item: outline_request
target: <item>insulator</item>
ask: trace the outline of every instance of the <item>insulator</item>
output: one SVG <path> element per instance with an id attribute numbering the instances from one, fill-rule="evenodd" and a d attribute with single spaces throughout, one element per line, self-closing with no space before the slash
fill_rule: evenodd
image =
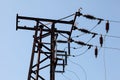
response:
<path id="1" fill-rule="evenodd" d="M 98 20 L 100 21 L 96 24 L 100 24 L 102 20 Z"/>
<path id="2" fill-rule="evenodd" d="M 76 41 L 74 42 L 80 45 L 86 45 L 86 43 L 80 41 Z"/>
<path id="3" fill-rule="evenodd" d="M 109 21 L 107 21 L 106 26 L 106 33 L 108 33 L 109 29 Z"/>
<path id="4" fill-rule="evenodd" d="M 102 48 L 103 45 L 103 39 L 102 34 L 99 39 L 99 41 Z"/>
<path id="5" fill-rule="evenodd" d="M 61 40 L 57 40 L 58 43 L 68 43 L 68 41 Z"/>
<path id="6" fill-rule="evenodd" d="M 95 51 L 95 56 L 97 59 L 98 53 L 98 48 L 96 46 Z"/>
<path id="7" fill-rule="evenodd" d="M 97 18 L 91 15 L 85 15 L 83 16 L 89 19 L 95 19 Z"/>
<path id="8" fill-rule="evenodd" d="M 78 29 L 75 24 L 73 27 L 73 31 L 74 30 Z"/>
<path id="9" fill-rule="evenodd" d="M 94 33 L 92 37 L 93 38 L 97 35 Z"/>
<path id="10" fill-rule="evenodd" d="M 75 55 L 72 55 L 72 57 L 75 57 Z"/>
<path id="11" fill-rule="evenodd" d="M 88 49 L 89 49 L 93 46 L 89 46 Z"/>
<path id="12" fill-rule="evenodd" d="M 91 32 L 85 29 L 78 29 L 82 32 L 87 33 L 91 33 Z"/>

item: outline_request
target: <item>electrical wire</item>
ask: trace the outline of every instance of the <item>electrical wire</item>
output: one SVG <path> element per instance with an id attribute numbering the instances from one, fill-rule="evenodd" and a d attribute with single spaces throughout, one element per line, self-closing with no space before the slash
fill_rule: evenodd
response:
<path id="1" fill-rule="evenodd" d="M 74 57 L 78 57 L 83 55 L 87 53 L 86 52 L 90 49 L 86 49 L 85 51 L 81 53 L 76 55 L 71 55 Z"/>
<path id="2" fill-rule="evenodd" d="M 64 77 L 68 80 L 72 80 L 71 79 L 63 74 L 62 73 L 63 77 Z"/>
<path id="3" fill-rule="evenodd" d="M 67 39 L 69 38 L 67 37 L 61 33 L 59 33 L 60 35 Z"/>
<path id="4" fill-rule="evenodd" d="M 109 49 L 118 50 L 120 51 L 120 48 L 116 48 L 110 47 L 103 47 L 95 45 L 93 45 L 93 47 L 97 47 L 96 46 L 100 48 L 100 47 L 105 49 Z"/>
<path id="5" fill-rule="evenodd" d="M 102 48 L 106 49 L 110 49 L 119 50 L 120 52 L 120 49 L 119 48 L 107 47 L 103 47 L 94 45 L 91 47 L 99 47 L 99 50 L 98 51 L 99 53 Z M 83 55 L 87 53 L 86 52 L 90 49 L 86 49 L 84 52 L 77 55 L 70 55 L 73 57 L 78 57 Z M 75 49 L 79 49 L 80 48 L 75 48 Z M 79 47 L 81 48 L 83 47 Z"/>
<path id="6" fill-rule="evenodd" d="M 110 35 L 104 35 L 102 36 L 111 37 L 116 38 L 120 38 L 120 36 L 116 36 Z M 99 33 L 98 35 L 100 35 Z"/>
<path id="7" fill-rule="evenodd" d="M 75 78 L 79 78 L 77 79 L 80 80 L 80 79 L 77 74 L 73 71 L 66 69 L 68 71 L 72 73 L 77 77 Z"/>
<path id="8" fill-rule="evenodd" d="M 61 20 L 66 19 L 76 14 L 74 13 L 72 14 L 67 16 L 59 19 L 57 20 Z M 46 24 L 45 25 L 53 24 L 50 22 Z"/>
<path id="9" fill-rule="evenodd" d="M 99 52 L 100 52 L 101 48 L 104 48 L 103 62 L 104 60 L 105 80 L 107 80 L 107 76 L 106 76 L 107 74 L 106 74 L 106 61 L 105 61 L 105 50 L 107 48 L 107 49 L 115 49 L 115 50 L 120 50 L 119 48 L 107 47 L 105 46 L 105 43 L 104 43 L 104 47 L 101 47 L 101 46 L 96 46 L 99 47 Z M 103 35 L 104 36 L 104 42 L 105 42 L 105 39 L 106 37 L 114 37 L 114 38 L 120 38 L 119 36 L 112 36 L 112 35 L 107 35 L 107 34 Z M 77 65 L 80 66 L 83 70 L 86 76 L 86 80 L 87 80 L 87 76 L 85 71 L 84 68 L 81 67 L 79 64 L 76 63 L 71 61 L 71 60 L 69 60 L 71 62 Z M 75 58 L 76 56 L 80 56 L 84 54 L 88 51 L 88 49 L 84 51 L 82 54 L 78 54 L 78 55 L 73 55 Z M 120 23 L 120 21 L 109 20 L 110 22 Z M 99 24 L 96 24 L 92 29 L 90 29 L 91 32 L 93 29 L 95 29 Z M 85 34 L 81 34 L 81 35 L 74 36 L 72 37 L 73 39 L 74 37 L 79 37 Z M 67 70 L 73 73 L 76 75 L 73 71 Z M 108 20 L 105 20 L 104 19 L 102 21 L 108 21 Z M 77 48 L 73 47 L 73 49 L 77 49 Z M 87 43 L 92 40 L 92 38 Z M 101 35 L 101 34 L 97 34 L 97 35 Z M 64 18 L 62 18 L 63 20 Z M 68 17 L 69 17 L 69 16 Z M 67 17 L 66 18 L 67 18 Z M 65 37 L 65 36 L 64 36 Z M 95 46 L 95 45 L 94 45 Z M 81 47 L 80 47 L 81 48 Z M 65 50 L 65 49 L 64 50 Z M 77 77 L 77 76 L 76 76 Z M 78 78 L 79 78 L 79 77 Z"/>
<path id="10" fill-rule="evenodd" d="M 71 55 L 69 56 L 76 57 L 86 54 L 85 53 L 90 49 L 86 49 L 85 51 L 79 54 L 75 55 Z M 80 47 L 69 47 L 74 49 L 79 49 L 83 47 L 84 46 Z M 64 50 L 65 52 L 65 49 L 69 48 L 67 47 L 65 47 Z"/>
<path id="11" fill-rule="evenodd" d="M 107 68 L 106 70 L 107 66 L 106 68 L 106 61 L 105 54 L 105 50 L 104 48 L 103 54 L 103 58 L 104 68 L 105 80 L 107 80 Z M 104 40 L 104 47 L 105 45 L 105 38 Z"/>
<path id="12" fill-rule="evenodd" d="M 74 49 L 78 49 L 75 47 L 70 47 L 70 48 Z M 65 47 L 63 51 L 64 51 L 69 47 Z M 81 48 L 81 47 L 80 46 L 80 48 Z"/>
<path id="13" fill-rule="evenodd" d="M 120 21 L 118 20 L 112 20 L 100 18 L 94 17 L 96 16 L 88 15 L 90 14 L 85 15 L 81 13 L 82 16 L 88 19 L 95 20 L 108 21 L 116 23 L 120 23 Z"/>
<path id="14" fill-rule="evenodd" d="M 112 20 L 105 20 L 104 18 L 104 21 L 108 21 L 116 23 L 120 23 L 120 21 Z"/>
<path id="15" fill-rule="evenodd" d="M 87 80 L 87 74 L 84 68 L 79 64 L 72 61 L 68 58 L 69 61 L 74 64 L 80 67 L 83 71 L 85 75 L 85 80 Z"/>
<path id="16" fill-rule="evenodd" d="M 106 35 L 98 33 L 95 35 L 102 35 L 108 37 L 116 38 L 120 38 L 120 36 L 108 35 Z M 82 36 L 83 34 L 75 36 L 71 37 L 73 38 L 77 38 Z"/>
<path id="17" fill-rule="evenodd" d="M 90 48 L 87 49 L 83 52 L 79 54 L 75 55 L 71 55 L 74 57 L 82 56 L 82 55 L 86 54 L 86 53 L 89 49 Z M 91 37 L 86 43 L 89 43 L 92 39 Z M 75 49 L 79 49 L 83 47 L 82 45 L 82 47 L 74 48 Z"/>
<path id="18" fill-rule="evenodd" d="M 104 49 L 108 49 L 119 50 L 120 52 L 120 48 L 107 47 L 104 46 L 104 47 L 99 46 L 95 45 L 90 46 L 93 47 L 98 47 L 100 49 L 98 51 L 99 53 L 102 48 Z M 70 55 L 74 57 L 80 56 L 86 54 L 86 53 L 89 49 L 89 48 L 84 51 L 84 52 L 77 55 Z M 72 47 L 70 48 L 77 49 L 81 49 L 83 46 L 79 47 Z M 90 40 L 91 40 L 92 39 L 88 40 L 87 44 Z M 106 37 L 105 35 L 104 37 Z M 67 46 L 66 48 L 68 48 Z M 64 50 L 65 50 L 65 49 L 64 48 Z"/>
<path id="19" fill-rule="evenodd" d="M 109 37 L 118 38 L 120 38 L 120 36 L 107 35 L 106 34 L 104 35 L 105 34 L 96 33 L 96 35 L 101 35 Z M 99 22 L 92 28 L 91 28 L 89 32 L 94 33 L 92 32 L 91 31 L 97 27 L 100 23 Z M 87 33 L 85 33 L 75 36 L 71 37 L 73 38 L 77 38 L 80 37 L 85 34 Z M 89 34 L 90 34 L 91 33 L 89 33 Z"/>
<path id="20" fill-rule="evenodd" d="M 100 23 L 98 22 L 94 27 L 89 30 L 91 31 L 97 27 Z"/>
<path id="21" fill-rule="evenodd" d="M 91 31 L 97 27 L 100 23 L 99 21 L 94 27 L 89 30 Z M 76 37 L 77 38 L 84 35 L 86 33 L 83 33 L 83 34 L 71 37 L 74 38 Z"/>
<path id="22" fill-rule="evenodd" d="M 70 17 L 76 14 L 74 13 L 70 15 L 59 19 L 57 20 L 62 20 Z"/>
<path id="23" fill-rule="evenodd" d="M 105 42 L 106 35 L 108 34 L 107 32 L 104 36 L 104 38 L 103 42 Z M 103 47 L 104 46 L 101 47 L 100 45 L 99 48 L 98 52 L 100 52 L 100 51 Z M 97 47 L 98 47 L 98 46 L 97 45 Z M 105 48 L 104 47 L 104 49 L 105 49 Z"/>
<path id="24" fill-rule="evenodd" d="M 92 45 L 92 47 L 98 47 L 99 48 L 98 52 L 100 52 L 101 48 L 108 49 L 120 50 L 119 48 L 107 47 L 103 47 L 95 45 Z M 70 56 L 77 57 L 78 57 L 82 55 L 86 54 L 86 52 L 90 49 L 86 49 L 84 52 L 77 55 L 72 55 Z M 83 47 L 83 46 L 79 47 L 70 47 L 74 49 L 79 49 Z M 92 39 L 91 37 L 86 43 L 86 44 L 90 42 Z M 63 51 L 65 51 L 66 48 L 69 48 L 67 47 L 63 49 L 65 50 Z M 103 36 L 105 37 L 103 38 L 105 38 L 107 34 Z"/>

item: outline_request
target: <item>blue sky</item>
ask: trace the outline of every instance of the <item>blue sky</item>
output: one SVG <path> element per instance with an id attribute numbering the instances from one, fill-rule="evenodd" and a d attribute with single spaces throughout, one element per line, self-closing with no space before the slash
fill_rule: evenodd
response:
<path id="1" fill-rule="evenodd" d="M 0 76 L 1 80 L 27 80 L 27 77 L 29 65 L 30 55 L 31 55 L 33 36 L 32 38 L 33 32 L 21 30 L 16 31 L 16 15 L 17 13 L 22 16 L 27 16 L 44 18 L 57 19 L 64 17 L 76 12 L 79 8 L 82 8 L 82 13 L 86 14 L 90 14 L 104 19 L 111 20 L 120 21 L 120 15 L 119 17 L 120 11 L 119 9 L 120 5 L 119 6 L 120 1 L 118 0 L 68 0 L 0 0 L 0 11 L 1 9 L 0 16 L 0 22 L 1 26 L 0 33 Z M 94 48 L 91 48 L 87 53 L 81 56 L 77 57 L 69 57 L 68 63 L 69 63 L 64 74 L 57 74 L 56 77 L 57 80 L 86 80 L 85 76 L 87 75 L 87 80 L 105 80 L 105 75 L 106 75 L 106 80 L 119 80 L 120 78 L 119 73 L 120 75 L 120 61 L 119 63 L 120 57 L 120 50 L 112 49 L 101 48 L 99 55 L 97 59 L 95 59 L 94 54 Z M 81 28 L 86 28 L 90 29 L 98 22 L 89 20 L 81 17 L 77 19 L 76 23 L 78 23 L 78 27 Z M 120 38 L 110 37 L 106 37 L 105 42 L 105 46 L 108 47 L 116 48 L 120 48 L 119 42 Z M 110 22 L 110 30 L 108 34 L 108 35 L 119 36 L 120 36 L 119 31 L 120 33 L 120 23 L 112 22 Z M 93 32 L 97 32 L 101 34 L 105 34 L 105 22 L 103 22 L 93 30 Z M 73 54 L 79 54 L 83 52 L 87 48 L 85 47 L 76 50 L 72 50 Z M 98 45 L 99 47 L 99 44 L 97 40 L 99 40 L 99 36 L 95 37 L 97 38 L 90 40 L 90 44 Z M 80 40 L 86 41 L 90 38 L 86 35 L 75 39 L 77 40 L 82 39 Z M 104 58 L 105 60 L 106 70 L 106 74 L 105 73 L 104 62 Z M 72 44 L 75 46 L 79 47 L 79 45 Z M 85 75 L 84 71 L 85 70 L 86 71 L 86 75 Z M 79 35 L 79 32 L 75 33 Z M 81 64 L 82 68 L 80 66 Z"/>

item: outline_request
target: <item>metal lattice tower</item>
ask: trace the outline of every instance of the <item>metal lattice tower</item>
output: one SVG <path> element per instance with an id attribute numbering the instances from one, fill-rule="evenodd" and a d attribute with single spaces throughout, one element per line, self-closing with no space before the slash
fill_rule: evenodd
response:
<path id="1" fill-rule="evenodd" d="M 49 77 L 50 80 L 55 80 L 55 72 L 62 73 L 65 71 L 65 67 L 67 64 L 67 58 L 70 54 L 70 46 L 72 30 L 74 29 L 74 24 L 77 16 L 80 16 L 80 12 L 76 12 L 73 20 L 68 21 L 58 20 L 46 19 L 40 18 L 28 17 L 22 16 L 18 16 L 18 14 L 17 13 L 16 22 L 16 30 L 20 29 L 33 31 L 35 32 L 33 36 L 34 41 L 33 42 L 32 52 L 31 57 L 29 69 L 28 75 L 28 79 L 26 80 L 47 80 L 45 76 L 47 75 L 43 74 L 45 68 L 46 69 L 50 71 L 47 71 L 50 76 Z M 66 51 L 59 49 L 57 49 L 57 45 L 66 43 L 67 41 L 68 50 Z M 23 24 L 19 24 L 23 21 L 26 21 L 35 22 L 34 26 L 28 26 Z M 65 30 L 57 27 L 57 24 L 63 24 L 69 26 L 69 30 Z M 69 38 L 62 38 L 62 40 L 58 40 L 60 39 L 59 36 L 63 36 L 65 35 Z M 51 23 L 51 25 L 49 26 L 44 25 L 47 23 Z"/>

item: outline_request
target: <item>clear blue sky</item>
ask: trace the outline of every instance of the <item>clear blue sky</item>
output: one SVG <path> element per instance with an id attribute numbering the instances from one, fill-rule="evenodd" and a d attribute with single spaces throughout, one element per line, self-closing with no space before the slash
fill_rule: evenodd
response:
<path id="1" fill-rule="evenodd" d="M 86 14 L 90 14 L 95 16 L 98 17 L 110 20 L 113 20 L 120 21 L 120 9 L 119 11 L 120 5 L 120 1 L 118 0 L 0 0 L 0 52 L 0 76 L 1 80 L 27 80 L 27 77 L 32 46 L 33 36 L 32 38 L 33 33 L 29 31 L 24 31 L 20 30 L 16 31 L 16 16 L 17 12 L 20 15 L 24 16 L 28 16 L 44 18 L 58 19 L 71 14 L 75 12 L 81 7 L 82 9 L 82 13 Z M 94 54 L 94 48 L 91 48 L 87 53 L 81 56 L 77 57 L 69 57 L 69 60 L 71 60 L 66 68 L 66 72 L 64 73 L 64 77 L 61 73 L 56 75 L 57 80 L 86 80 L 85 78 L 85 74 L 83 70 L 83 67 L 86 72 L 87 80 L 105 80 L 105 75 L 106 75 L 106 80 L 119 80 L 120 78 L 119 73 L 120 75 L 120 50 L 112 49 L 106 49 L 102 48 L 99 53 L 99 55 L 97 59 L 95 59 Z M 108 37 L 106 37 L 105 44 L 106 47 L 120 48 L 119 42 L 120 38 Z M 82 18 L 77 20 L 78 26 L 80 29 L 81 27 L 82 24 L 82 28 L 86 28 L 90 29 L 98 22 L 94 21 L 90 21 Z M 108 35 L 119 36 L 120 36 L 119 31 L 120 33 L 120 23 L 118 23 L 110 22 L 110 30 L 108 34 Z M 102 34 L 105 34 L 105 22 L 103 22 L 98 26 L 92 31 Z M 99 41 L 99 36 L 94 39 L 90 41 L 90 44 L 98 45 L 99 47 L 98 39 Z M 72 54 L 79 54 L 83 52 L 86 48 L 82 48 L 72 52 Z M 81 38 L 81 40 L 89 40 L 89 39 L 86 35 Z M 104 63 L 104 58 L 105 60 L 106 70 L 106 74 L 105 74 Z M 77 65 L 72 63 L 71 61 L 72 61 L 78 64 Z M 77 46 L 75 45 L 73 44 L 73 46 Z M 77 34 L 79 34 L 78 31 Z M 79 40 L 79 38 L 76 39 Z M 79 47 L 78 44 L 77 47 Z M 82 68 L 80 66 L 81 64 Z"/>

